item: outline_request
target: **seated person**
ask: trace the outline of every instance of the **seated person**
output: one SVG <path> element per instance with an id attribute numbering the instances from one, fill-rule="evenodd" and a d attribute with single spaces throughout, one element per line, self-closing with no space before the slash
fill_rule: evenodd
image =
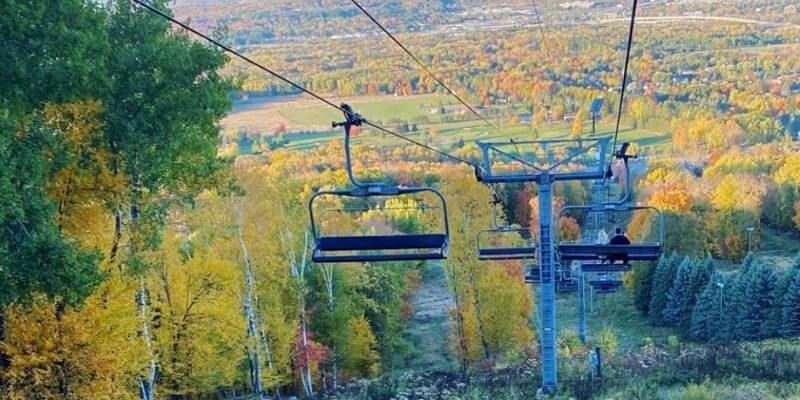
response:
<path id="1" fill-rule="evenodd" d="M 605 230 L 601 229 L 598 232 L 595 244 L 603 244 L 601 245 L 609 244 L 609 238 Z"/>
<path id="2" fill-rule="evenodd" d="M 629 239 L 624 233 L 621 228 L 615 228 L 615 236 L 611 238 L 609 244 L 613 246 L 614 245 L 629 245 L 632 243 Z M 628 264 L 628 254 L 623 252 L 621 253 L 611 253 L 609 257 L 609 262 L 612 263 L 620 262 L 623 264 Z"/>

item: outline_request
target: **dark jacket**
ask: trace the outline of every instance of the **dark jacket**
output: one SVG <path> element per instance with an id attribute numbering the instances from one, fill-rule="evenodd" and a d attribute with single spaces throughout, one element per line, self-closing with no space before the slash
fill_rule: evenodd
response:
<path id="1" fill-rule="evenodd" d="M 619 234 L 621 235 L 616 235 L 610 239 L 609 245 L 627 245 L 631 244 L 631 241 L 624 235 Z"/>

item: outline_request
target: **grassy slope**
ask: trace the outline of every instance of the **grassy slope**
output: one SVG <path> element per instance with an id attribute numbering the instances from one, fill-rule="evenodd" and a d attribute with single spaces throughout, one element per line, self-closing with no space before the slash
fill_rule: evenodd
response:
<path id="1" fill-rule="evenodd" d="M 450 346 L 449 341 L 452 327 L 452 323 L 447 315 L 449 310 L 453 307 L 453 301 L 445 279 L 444 271 L 440 263 L 430 263 L 425 266 L 425 270 L 422 276 L 422 284 L 413 297 L 413 304 L 414 310 L 405 333 L 405 338 L 412 344 L 412 349 L 406 368 L 413 370 L 455 370 L 457 366 L 454 359 L 450 355 Z"/>
<path id="2" fill-rule="evenodd" d="M 594 312 L 589 312 L 589 297 L 587 289 L 586 308 L 587 340 L 591 341 L 592 335 L 603 329 L 608 328 L 614 331 L 618 338 L 620 350 L 624 351 L 640 347 L 644 338 L 652 338 L 656 344 L 666 343 L 666 338 L 671 335 L 677 335 L 673 329 L 665 327 L 658 327 L 648 324 L 646 320 L 634 307 L 632 297 L 624 288 L 615 294 L 594 295 Z M 557 317 L 559 334 L 569 331 L 577 332 L 577 297 L 575 293 L 559 295 L 557 303 Z"/>

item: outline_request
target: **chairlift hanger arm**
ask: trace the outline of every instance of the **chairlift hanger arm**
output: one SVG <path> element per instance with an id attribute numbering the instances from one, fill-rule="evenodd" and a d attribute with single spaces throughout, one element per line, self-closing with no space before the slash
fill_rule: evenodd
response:
<path id="1" fill-rule="evenodd" d="M 492 150 L 505 156 L 510 158 L 515 161 L 519 162 L 526 166 L 530 167 L 537 170 L 538 171 L 544 171 L 543 169 L 538 167 L 530 162 L 529 162 L 502 150 L 498 149 L 497 147 L 491 146 L 491 150 Z"/>
<path id="2" fill-rule="evenodd" d="M 581 150 L 568 156 L 568 157 L 553 165 L 548 168 L 549 171 L 551 171 L 576 159 L 580 156 L 588 153 L 592 149 L 601 145 L 601 142 L 596 142 L 587 147 L 579 147 Z"/>
<path id="3" fill-rule="evenodd" d="M 512 158 L 517 158 L 498 149 L 499 146 L 507 145 L 510 143 L 498 142 L 477 142 L 483 153 L 484 165 L 480 168 L 476 168 L 476 174 L 479 181 L 489 184 L 502 183 L 523 183 L 527 182 L 548 183 L 571 180 L 602 180 L 605 174 L 604 168 L 606 151 L 611 138 L 595 138 L 581 141 L 581 151 L 571 155 L 557 164 L 546 169 L 535 167 L 538 171 L 531 173 L 520 173 L 501 175 L 497 175 L 492 172 L 491 166 L 490 149 Z M 599 153 L 597 169 L 574 172 L 552 172 L 553 168 L 566 164 L 580 156 L 589 152 L 593 148 L 597 148 Z M 558 140 L 516 142 L 520 144 L 538 144 L 543 145 L 557 143 L 575 143 L 577 140 L 562 139 Z M 523 161 L 527 166 L 532 164 Z M 584 141 L 588 146 L 583 146 Z"/>
<path id="4" fill-rule="evenodd" d="M 631 201 L 633 194 L 633 190 L 632 177 L 630 172 L 629 159 L 634 158 L 635 160 L 639 156 L 626 154 L 631 142 L 623 142 L 619 149 L 614 152 L 613 157 L 617 159 L 623 160 L 625 183 L 625 191 L 623 196 L 618 201 L 602 203 L 604 204 L 619 205 L 623 205 Z M 609 162 L 609 167 L 606 176 L 602 179 L 604 181 L 612 176 L 611 169 L 611 165 Z"/>

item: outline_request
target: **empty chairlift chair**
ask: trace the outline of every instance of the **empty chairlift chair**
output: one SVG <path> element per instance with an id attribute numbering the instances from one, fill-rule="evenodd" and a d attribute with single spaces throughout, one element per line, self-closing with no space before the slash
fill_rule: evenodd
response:
<path id="1" fill-rule="evenodd" d="M 586 273 L 599 272 L 626 272 L 631 270 L 631 264 L 629 263 L 618 262 L 610 263 L 606 261 L 602 260 L 593 260 L 589 261 L 582 261 L 580 265 L 581 270 Z"/>
<path id="2" fill-rule="evenodd" d="M 421 187 L 389 186 L 383 183 L 366 183 L 358 181 L 352 174 L 350 148 L 350 135 L 351 127 L 361 125 L 365 120 L 344 103 L 345 123 L 333 123 L 333 127 L 344 126 L 345 138 L 344 144 L 346 161 L 346 171 L 353 187 L 319 192 L 313 195 L 308 204 L 311 223 L 311 230 L 314 242 L 312 261 L 319 263 L 374 262 L 429 260 L 445 259 L 448 251 L 449 237 L 446 203 L 442 194 L 433 188 Z M 361 202 L 360 207 L 334 208 L 325 211 L 348 213 L 358 209 L 366 213 L 384 211 L 385 202 L 375 201 L 424 194 L 431 195 L 439 203 L 435 206 L 407 206 L 408 209 L 434 210 L 439 216 L 441 231 L 425 233 L 410 233 L 393 230 L 387 233 L 373 234 L 349 233 L 345 234 L 331 233 L 323 229 L 324 224 L 315 219 L 315 210 L 326 197 L 337 199 L 343 202 Z"/>
<path id="3" fill-rule="evenodd" d="M 569 268 L 564 268 L 557 264 L 556 265 L 556 291 L 560 293 L 564 293 L 576 291 L 579 285 L 576 277 L 572 274 L 572 270 Z"/>
<path id="4" fill-rule="evenodd" d="M 532 239 L 531 234 L 529 229 L 516 226 L 498 225 L 497 212 L 497 208 L 500 200 L 496 198 L 493 202 L 494 210 L 494 228 L 481 231 L 477 236 L 478 256 L 479 260 L 528 260 L 536 257 L 537 249 L 537 245 Z"/>
<path id="5" fill-rule="evenodd" d="M 619 279 L 608 274 L 601 274 L 589 280 L 589 285 L 593 288 L 596 293 L 603 294 L 611 293 L 615 292 L 623 285 L 623 281 Z"/>
<path id="6" fill-rule="evenodd" d="M 527 272 L 525 276 L 525 283 L 541 283 L 541 270 L 539 265 L 535 264 L 531 264 L 527 266 Z"/>

